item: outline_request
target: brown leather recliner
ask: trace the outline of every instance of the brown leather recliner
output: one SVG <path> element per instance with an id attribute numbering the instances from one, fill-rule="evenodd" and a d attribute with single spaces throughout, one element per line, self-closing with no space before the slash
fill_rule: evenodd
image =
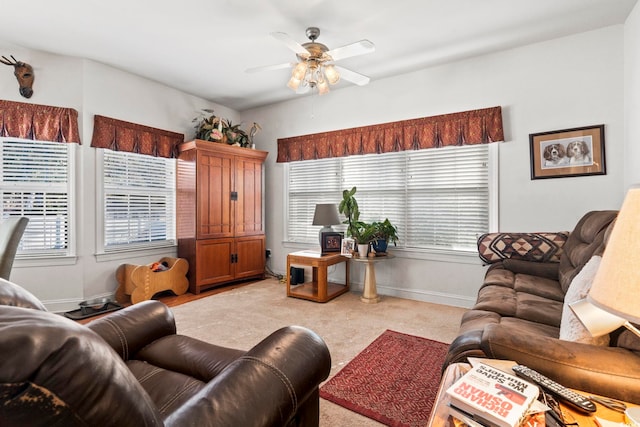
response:
<path id="1" fill-rule="evenodd" d="M 85 326 L 59 315 L 49 313 L 33 295 L 13 283 L 0 279 L 0 425 L 5 426 L 199 426 L 317 426 L 319 422 L 319 384 L 328 377 L 331 363 L 329 351 L 321 338 L 309 329 L 293 326 L 277 330 L 247 352 L 226 348 L 177 334 L 172 312 L 159 301 L 146 301 L 102 317 Z"/>

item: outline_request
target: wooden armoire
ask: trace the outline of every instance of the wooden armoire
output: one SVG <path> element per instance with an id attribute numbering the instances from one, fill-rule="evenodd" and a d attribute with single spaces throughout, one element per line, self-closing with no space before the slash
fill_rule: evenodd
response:
<path id="1" fill-rule="evenodd" d="M 177 222 L 178 256 L 189 261 L 189 290 L 196 295 L 206 289 L 245 279 L 264 278 L 265 270 L 265 238 L 263 226 L 262 169 L 267 152 L 201 140 L 194 140 L 180 145 L 177 172 Z"/>

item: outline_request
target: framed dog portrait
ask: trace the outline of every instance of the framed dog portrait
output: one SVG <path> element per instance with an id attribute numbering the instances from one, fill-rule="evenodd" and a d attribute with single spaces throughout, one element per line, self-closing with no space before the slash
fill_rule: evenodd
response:
<path id="1" fill-rule="evenodd" d="M 342 248 L 342 243 L 343 233 L 339 232 L 321 232 L 321 252 L 324 256 L 324 254 L 333 253 L 340 253 Z"/>
<path id="2" fill-rule="evenodd" d="M 606 175 L 605 156 L 605 147 L 604 124 L 584 127 L 530 134 L 531 174 L 531 179 L 555 178 L 592 175 Z"/>

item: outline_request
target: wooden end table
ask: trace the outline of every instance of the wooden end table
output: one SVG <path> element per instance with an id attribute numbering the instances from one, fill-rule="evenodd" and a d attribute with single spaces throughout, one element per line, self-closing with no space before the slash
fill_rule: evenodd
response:
<path id="1" fill-rule="evenodd" d="M 341 255 L 339 253 L 326 255 L 312 251 L 299 251 L 287 255 L 287 275 L 286 279 L 287 287 L 287 296 L 304 299 L 316 302 L 326 302 L 340 295 L 349 291 L 349 258 Z M 290 274 L 292 264 L 312 267 L 312 281 L 297 285 L 291 285 Z M 344 284 L 328 282 L 328 278 L 327 267 L 333 265 L 345 262 L 345 280 Z"/>
<path id="2" fill-rule="evenodd" d="M 445 392 L 447 388 L 451 385 L 465 373 L 470 369 L 470 365 L 466 363 L 456 363 L 448 366 L 443 374 L 437 395 L 427 427 L 453 427 L 453 423 L 449 416 L 448 409 L 449 399 Z M 617 422 L 624 422 L 624 414 L 615 411 L 597 404 L 598 411 L 593 415 L 586 415 L 571 409 L 561 403 L 562 409 L 571 413 L 580 426 L 595 426 L 594 416 L 610 421 Z M 505 369 L 500 367 L 502 360 L 495 366 L 499 369 Z M 625 402 L 628 407 L 639 406 Z M 487 359 L 486 363 L 490 364 L 491 359 Z M 593 393 L 578 392 L 588 395 Z"/>

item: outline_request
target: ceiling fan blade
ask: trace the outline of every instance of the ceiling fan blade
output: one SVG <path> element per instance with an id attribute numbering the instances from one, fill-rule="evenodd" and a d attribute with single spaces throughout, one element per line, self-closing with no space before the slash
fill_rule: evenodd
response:
<path id="1" fill-rule="evenodd" d="M 292 38 L 288 34 L 281 32 L 271 32 L 271 36 L 284 43 L 286 46 L 297 54 L 304 55 L 308 55 L 309 53 L 306 48 L 305 48 L 299 43 Z"/>
<path id="2" fill-rule="evenodd" d="M 336 65 L 334 65 L 335 69 L 339 72 L 341 79 L 349 81 L 357 85 L 362 86 L 366 85 L 370 82 L 370 78 L 364 75 L 344 68 Z"/>
<path id="3" fill-rule="evenodd" d="M 336 61 L 350 57 L 356 56 L 369 53 L 375 51 L 375 45 L 370 41 L 365 39 L 357 42 L 330 50 L 325 53 L 330 56 L 331 56 L 334 61 Z"/>
<path id="4" fill-rule="evenodd" d="M 291 68 L 296 63 L 283 63 L 281 64 L 269 65 L 265 66 L 261 66 L 249 68 L 244 71 L 247 73 L 253 73 L 258 72 L 275 70 L 287 68 Z"/>

